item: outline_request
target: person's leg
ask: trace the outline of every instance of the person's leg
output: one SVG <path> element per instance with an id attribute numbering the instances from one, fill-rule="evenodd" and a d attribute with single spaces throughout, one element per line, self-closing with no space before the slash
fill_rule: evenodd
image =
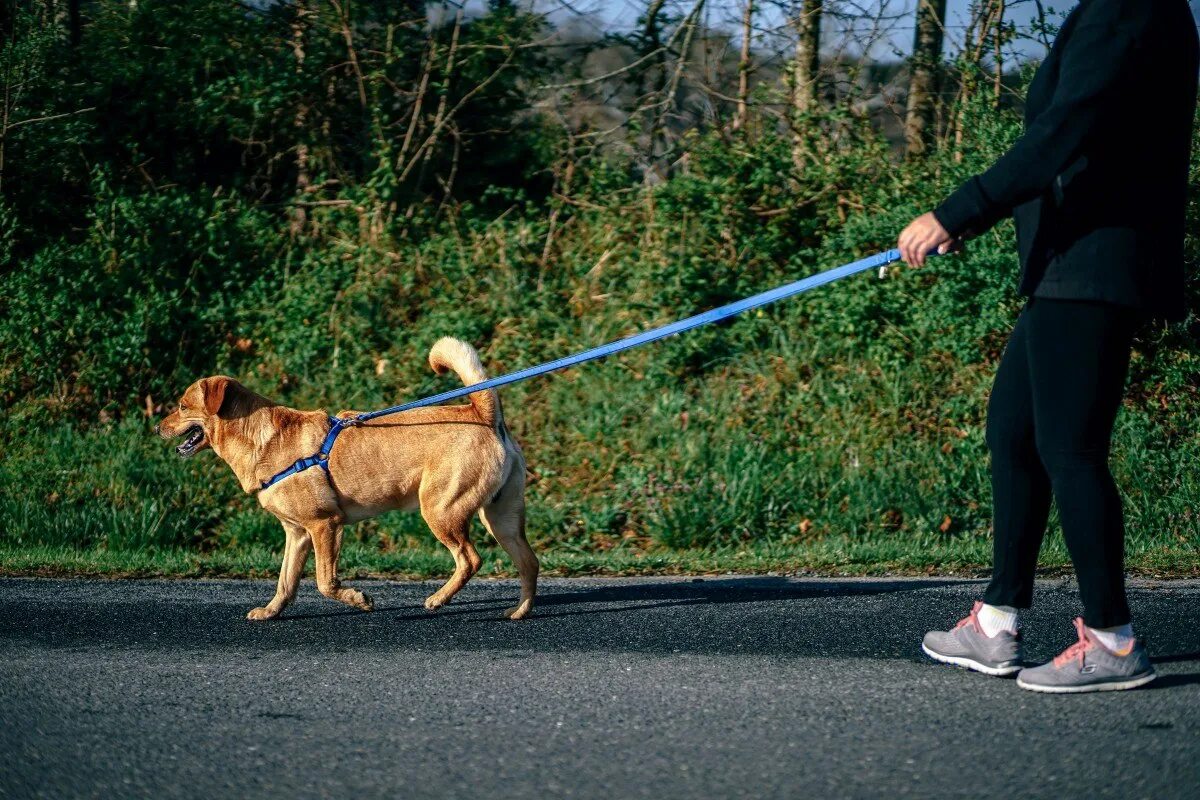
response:
<path id="1" fill-rule="evenodd" d="M 1029 361 L 1032 377 L 1037 451 L 1049 474 L 1066 541 L 1076 571 L 1087 627 L 1100 628 L 1124 625 L 1131 621 L 1124 588 L 1124 531 L 1121 501 L 1108 465 L 1111 434 L 1124 390 L 1133 334 L 1138 320 L 1132 310 L 1100 303 L 1036 299 L 1028 310 Z"/>
<path id="2" fill-rule="evenodd" d="M 1017 629 L 1016 609 L 1030 606 L 1038 550 L 1042 540 L 1050 501 L 1050 481 L 1036 453 L 1032 394 L 1028 358 L 1027 313 L 1021 313 L 998 368 L 988 408 L 987 438 L 992 457 L 994 521 L 994 572 L 983 602 L 976 603 L 970 614 L 949 631 L 930 631 L 923 640 L 922 650 L 934 660 L 996 676 L 1011 675 L 1022 669 L 1022 648 Z"/>
<path id="3" fill-rule="evenodd" d="M 1133 332 L 1139 320 L 1133 311 L 1105 304 L 1038 299 L 1031 303 L 1028 316 L 1029 356 L 1032 376 L 1036 447 L 1049 475 L 1069 551 L 1076 570 L 1085 617 L 1074 621 L 1079 639 L 1051 662 L 1022 670 L 1016 679 L 1019 687 L 1037 692 L 1068 693 L 1132 689 L 1154 680 L 1156 674 L 1143 644 L 1133 638 L 1125 592 L 1123 568 L 1123 525 L 1121 501 L 1107 464 L 1111 435 L 1124 388 Z"/>
<path id="4" fill-rule="evenodd" d="M 1033 398 L 1029 358 L 1029 308 L 1020 315 L 999 365 L 988 405 L 986 437 L 990 454 L 993 497 L 993 515 L 994 563 L 992 577 L 984 596 L 985 604 L 1017 609 L 1029 608 L 1032 602 L 1036 564 L 1048 517 L 1051 499 L 1051 483 L 1036 449 Z"/>

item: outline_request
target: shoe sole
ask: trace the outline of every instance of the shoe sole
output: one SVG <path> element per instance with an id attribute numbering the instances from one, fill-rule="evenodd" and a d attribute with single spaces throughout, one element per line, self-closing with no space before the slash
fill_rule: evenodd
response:
<path id="1" fill-rule="evenodd" d="M 1076 693 L 1085 693 L 1105 691 L 1119 691 L 1133 689 L 1146 685 L 1157 677 L 1156 673 L 1150 673 L 1130 680 L 1098 683 L 1086 685 L 1064 686 L 1054 686 L 1029 683 L 1017 678 L 1017 685 L 1021 688 L 1033 692 L 1057 694 Z"/>
<path id="2" fill-rule="evenodd" d="M 969 658 L 944 655 L 930 649 L 922 643 L 922 651 L 933 660 L 995 677 L 1007 677 L 1019 672 L 1023 667 L 1019 664 L 1003 664 L 999 666 L 990 666 Z"/>

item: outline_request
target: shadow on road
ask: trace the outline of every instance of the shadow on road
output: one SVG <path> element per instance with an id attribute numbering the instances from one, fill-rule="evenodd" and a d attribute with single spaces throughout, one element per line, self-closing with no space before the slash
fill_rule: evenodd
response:
<path id="1" fill-rule="evenodd" d="M 540 616 L 548 618 L 585 614 L 634 612 L 660 608 L 704 604 L 774 603 L 817 598 L 854 597 L 916 591 L 963 583 L 958 581 L 936 579 L 893 581 L 798 581 L 781 578 L 734 578 L 644 583 L 594 587 L 573 591 L 554 590 L 539 599 Z"/>
<path id="2" fill-rule="evenodd" d="M 300 598 L 281 620 L 254 624 L 244 619 L 245 611 L 266 601 L 272 588 L 268 582 L 108 582 L 58 581 L 0 582 L 0 639 L 54 648 L 115 647 L 248 655 L 279 650 L 318 657 L 324 653 L 364 651 L 576 652 L 679 653 L 755 655 L 783 658 L 875 658 L 921 660 L 919 644 L 926 629 L 953 626 L 980 591 L 979 583 L 939 579 L 854 581 L 760 577 L 723 577 L 688 580 L 545 582 L 532 618 L 519 623 L 502 619 L 502 612 L 517 599 L 515 582 L 476 581 L 453 604 L 433 614 L 424 610 L 421 603 L 439 582 L 362 584 L 378 604 L 373 614 L 344 609 L 318 596 L 310 580 L 302 586 Z M 1156 663 L 1163 665 L 1200 660 L 1200 604 L 1180 603 L 1177 594 L 1134 589 L 1132 596 L 1139 631 L 1150 639 Z M 1078 610 L 1076 593 L 1067 588 L 1042 584 L 1027 626 L 1027 658 L 1045 661 L 1071 642 L 1070 619 Z M 1194 676 L 1173 675 L 1169 686 L 1192 681 Z"/>
<path id="3" fill-rule="evenodd" d="M 1200 685 L 1200 673 L 1192 673 L 1180 674 L 1160 675 L 1150 686 L 1158 689 L 1191 685 Z M 1151 657 L 1151 662 L 1157 666 L 1165 664 L 1196 662 L 1200 661 L 1200 650 L 1188 652 L 1163 655 L 1155 655 Z"/>
<path id="4" fill-rule="evenodd" d="M 868 596 L 896 592 L 907 592 L 963 584 L 962 580 L 928 579 L 861 581 L 797 581 L 784 578 L 760 577 L 732 577 L 665 581 L 661 583 L 618 584 L 563 591 L 561 584 L 543 587 L 537 599 L 533 620 L 568 616 L 639 612 L 661 608 L 695 605 L 777 602 L 824 597 Z M 467 587 L 450 605 L 432 613 L 408 606 L 376 606 L 374 613 L 394 613 L 396 618 L 410 621 L 478 614 L 481 606 L 499 609 L 506 605 L 499 599 L 460 599 L 472 593 Z M 363 613 L 352 609 L 338 609 L 326 612 L 300 613 L 289 612 L 280 621 L 359 615 Z"/>
<path id="5" fill-rule="evenodd" d="M 1155 664 L 1195 661 L 1200 661 L 1200 651 L 1196 651 L 1169 655 L 1157 655 L 1152 657 L 1151 661 Z"/>
<path id="6" fill-rule="evenodd" d="M 1160 675 L 1153 681 L 1143 688 L 1159 690 L 1194 685 L 1200 685 L 1200 673 L 1192 673 L 1190 674 L 1176 674 Z"/>

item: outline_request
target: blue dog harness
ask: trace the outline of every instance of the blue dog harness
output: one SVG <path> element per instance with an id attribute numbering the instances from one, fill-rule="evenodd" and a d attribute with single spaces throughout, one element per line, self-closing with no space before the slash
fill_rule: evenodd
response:
<path id="1" fill-rule="evenodd" d="M 314 466 L 320 466 L 328 476 L 329 470 L 328 460 L 334 444 L 337 438 L 344 429 L 358 424 L 360 418 L 340 418 L 330 416 L 329 420 L 331 426 L 318 452 L 311 456 L 297 460 L 293 465 L 279 472 L 261 484 L 260 490 L 264 490 L 292 475 L 306 470 Z"/>
<path id="2" fill-rule="evenodd" d="M 285 478 L 319 465 L 329 475 L 328 460 L 336 439 L 344 429 L 380 417 L 437 404 L 481 391 L 496 388 L 595 360 L 698 327 L 718 322 L 746 311 L 790 297 L 854 274 L 874 269 L 882 270 L 888 265 L 902 259 L 899 249 L 891 249 L 802 279 L 750 297 L 653 329 L 543 364 L 384 409 L 347 418 L 330 417 L 331 426 L 317 454 L 301 459 L 262 483 L 261 490 L 267 489 Z"/>

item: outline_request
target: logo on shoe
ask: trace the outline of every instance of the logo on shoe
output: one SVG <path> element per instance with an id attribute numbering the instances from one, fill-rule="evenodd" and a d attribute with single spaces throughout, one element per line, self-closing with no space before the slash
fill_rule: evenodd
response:
<path id="1" fill-rule="evenodd" d="M 1090 674 L 1095 672 L 1098 666 L 1094 664 L 1087 664 L 1080 669 L 1081 674 Z"/>

